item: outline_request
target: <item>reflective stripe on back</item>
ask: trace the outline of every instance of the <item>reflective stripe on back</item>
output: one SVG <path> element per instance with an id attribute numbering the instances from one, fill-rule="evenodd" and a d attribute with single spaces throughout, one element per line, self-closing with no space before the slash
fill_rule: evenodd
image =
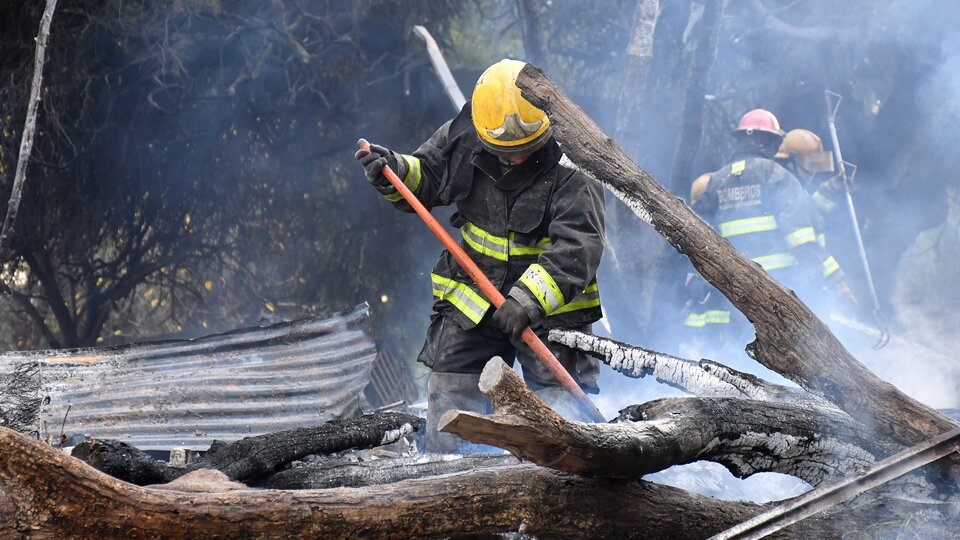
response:
<path id="1" fill-rule="evenodd" d="M 740 219 L 723 222 L 718 225 L 721 235 L 725 237 L 730 237 L 745 234 L 777 230 L 778 226 L 775 216 L 770 215 Z"/>
<path id="2" fill-rule="evenodd" d="M 740 175 L 745 169 L 745 160 L 741 160 L 735 162 L 731 164 L 731 171 L 730 171 L 732 175 Z"/>
<path id="3" fill-rule="evenodd" d="M 690 327 L 703 327 L 709 324 L 729 324 L 730 320 L 730 312 L 726 310 L 710 310 L 702 313 L 692 313 L 688 315 L 683 324 Z"/>
<path id="4" fill-rule="evenodd" d="M 816 242 L 817 238 L 815 231 L 813 227 L 805 227 L 796 230 L 785 236 L 785 239 L 789 248 L 793 249 L 807 243 Z"/>
<path id="5" fill-rule="evenodd" d="M 792 253 L 786 252 L 750 258 L 751 260 L 761 265 L 765 271 L 769 271 L 792 266 L 797 264 L 797 260 Z"/>

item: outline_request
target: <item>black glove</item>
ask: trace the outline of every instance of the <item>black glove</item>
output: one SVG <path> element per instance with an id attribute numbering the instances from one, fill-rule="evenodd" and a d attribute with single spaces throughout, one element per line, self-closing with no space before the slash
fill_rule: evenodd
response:
<path id="1" fill-rule="evenodd" d="M 522 305 L 515 298 L 507 298 L 503 304 L 495 310 L 492 317 L 493 321 L 502 331 L 510 336 L 514 339 L 518 338 L 524 329 L 530 325 L 531 320 L 528 314 Z"/>
<path id="2" fill-rule="evenodd" d="M 398 159 L 395 153 L 384 147 L 370 143 L 369 150 L 360 149 L 356 152 L 355 156 L 363 168 L 367 179 L 371 184 L 378 188 L 388 188 L 392 186 L 389 181 L 381 172 L 383 167 L 388 166 L 402 178 L 398 169 Z"/>

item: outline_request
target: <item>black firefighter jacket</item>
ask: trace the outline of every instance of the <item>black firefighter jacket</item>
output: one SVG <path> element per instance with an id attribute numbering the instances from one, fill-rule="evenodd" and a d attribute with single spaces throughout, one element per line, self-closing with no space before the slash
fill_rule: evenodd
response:
<path id="1" fill-rule="evenodd" d="M 531 316 L 532 324 L 549 328 L 592 323 L 601 317 L 596 275 L 604 243 L 604 198 L 601 186 L 578 171 L 559 165 L 562 152 L 554 139 L 520 165 L 505 168 L 496 156 L 482 149 L 472 123 L 470 102 L 411 155 L 400 155 L 402 179 L 427 208 L 455 204 L 457 208 L 450 223 L 461 231 L 460 245 L 504 295 L 515 298 Z M 449 252 L 444 249 L 431 275 L 436 311 L 454 320 L 463 329 L 476 326 L 492 306 Z M 412 209 L 392 187 L 381 188 L 381 193 L 398 208 L 412 213 Z"/>
<path id="2" fill-rule="evenodd" d="M 817 216 L 812 202 L 795 177 L 773 160 L 750 154 L 734 156 L 733 162 L 712 174 L 698 213 L 745 255 L 787 286 L 796 290 L 819 290 L 830 270 L 823 248 L 818 241 L 816 228 Z"/>

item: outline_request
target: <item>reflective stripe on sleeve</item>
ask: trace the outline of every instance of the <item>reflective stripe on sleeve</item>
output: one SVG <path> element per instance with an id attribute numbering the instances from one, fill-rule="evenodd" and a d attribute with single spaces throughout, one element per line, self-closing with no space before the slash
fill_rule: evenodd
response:
<path id="1" fill-rule="evenodd" d="M 805 227 L 796 230 L 785 236 L 785 239 L 789 248 L 793 249 L 807 243 L 816 242 L 817 240 L 816 234 L 813 227 Z"/>
<path id="2" fill-rule="evenodd" d="M 739 219 L 725 222 L 719 224 L 719 229 L 722 236 L 729 237 L 745 234 L 776 230 L 779 228 L 775 217 L 770 215 L 756 217 Z"/>
<path id="3" fill-rule="evenodd" d="M 411 191 L 416 192 L 420 184 L 422 175 L 421 172 L 421 166 L 419 158 L 412 156 L 400 154 L 400 158 L 404 159 L 407 165 L 407 172 L 404 178 L 404 183 Z M 399 192 L 395 192 L 383 196 L 390 202 L 396 202 L 404 198 Z"/>
<path id="4" fill-rule="evenodd" d="M 828 258 L 823 261 L 822 266 L 823 277 L 826 278 L 830 276 L 840 269 L 840 265 L 833 256 L 829 256 Z"/>
<path id="5" fill-rule="evenodd" d="M 519 281 L 524 284 L 535 297 L 548 315 L 552 314 L 556 310 L 565 304 L 563 296 L 556 282 L 542 266 L 538 264 L 532 264 L 528 268 L 521 276 Z"/>
<path id="6" fill-rule="evenodd" d="M 796 259 L 792 253 L 787 252 L 783 253 L 777 253 L 769 255 L 751 258 L 751 260 L 760 264 L 765 271 L 769 271 L 796 265 L 797 263 Z"/>
<path id="7" fill-rule="evenodd" d="M 812 198 L 817 208 L 823 213 L 829 213 L 833 211 L 836 207 L 837 203 L 821 193 L 822 192 L 818 191 L 813 194 Z"/>
<path id="8" fill-rule="evenodd" d="M 703 327 L 709 324 L 729 324 L 730 320 L 730 312 L 726 310 L 710 310 L 702 313 L 692 313 L 687 316 L 683 324 L 690 327 Z"/>
<path id="9" fill-rule="evenodd" d="M 550 315 L 556 315 L 573 311 L 592 308 L 601 306 L 598 284 L 594 282 L 585 289 L 583 293 L 575 297 L 568 303 L 556 310 Z"/>
<path id="10" fill-rule="evenodd" d="M 480 322 L 491 304 L 467 285 L 451 279 L 431 273 L 431 278 L 433 285 L 433 294 L 440 300 L 444 300 L 449 302 L 476 324 Z"/>

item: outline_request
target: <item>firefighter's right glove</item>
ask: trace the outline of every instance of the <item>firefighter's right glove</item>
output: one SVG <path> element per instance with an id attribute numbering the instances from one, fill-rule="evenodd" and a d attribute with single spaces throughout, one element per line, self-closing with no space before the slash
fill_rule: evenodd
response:
<path id="1" fill-rule="evenodd" d="M 514 339 L 518 339 L 523 330 L 531 324 L 531 320 L 525 308 L 515 298 L 507 298 L 501 306 L 494 311 L 492 318 L 494 323 L 506 334 L 510 336 Z"/>
<path id="2" fill-rule="evenodd" d="M 387 178 L 382 173 L 383 166 L 388 166 L 402 178 L 404 176 L 398 168 L 399 160 L 398 155 L 385 147 L 373 144 L 369 144 L 369 150 L 360 149 L 356 152 L 355 157 L 360 163 L 364 170 L 367 180 L 380 191 L 387 189 L 392 189 L 392 186 Z"/>

